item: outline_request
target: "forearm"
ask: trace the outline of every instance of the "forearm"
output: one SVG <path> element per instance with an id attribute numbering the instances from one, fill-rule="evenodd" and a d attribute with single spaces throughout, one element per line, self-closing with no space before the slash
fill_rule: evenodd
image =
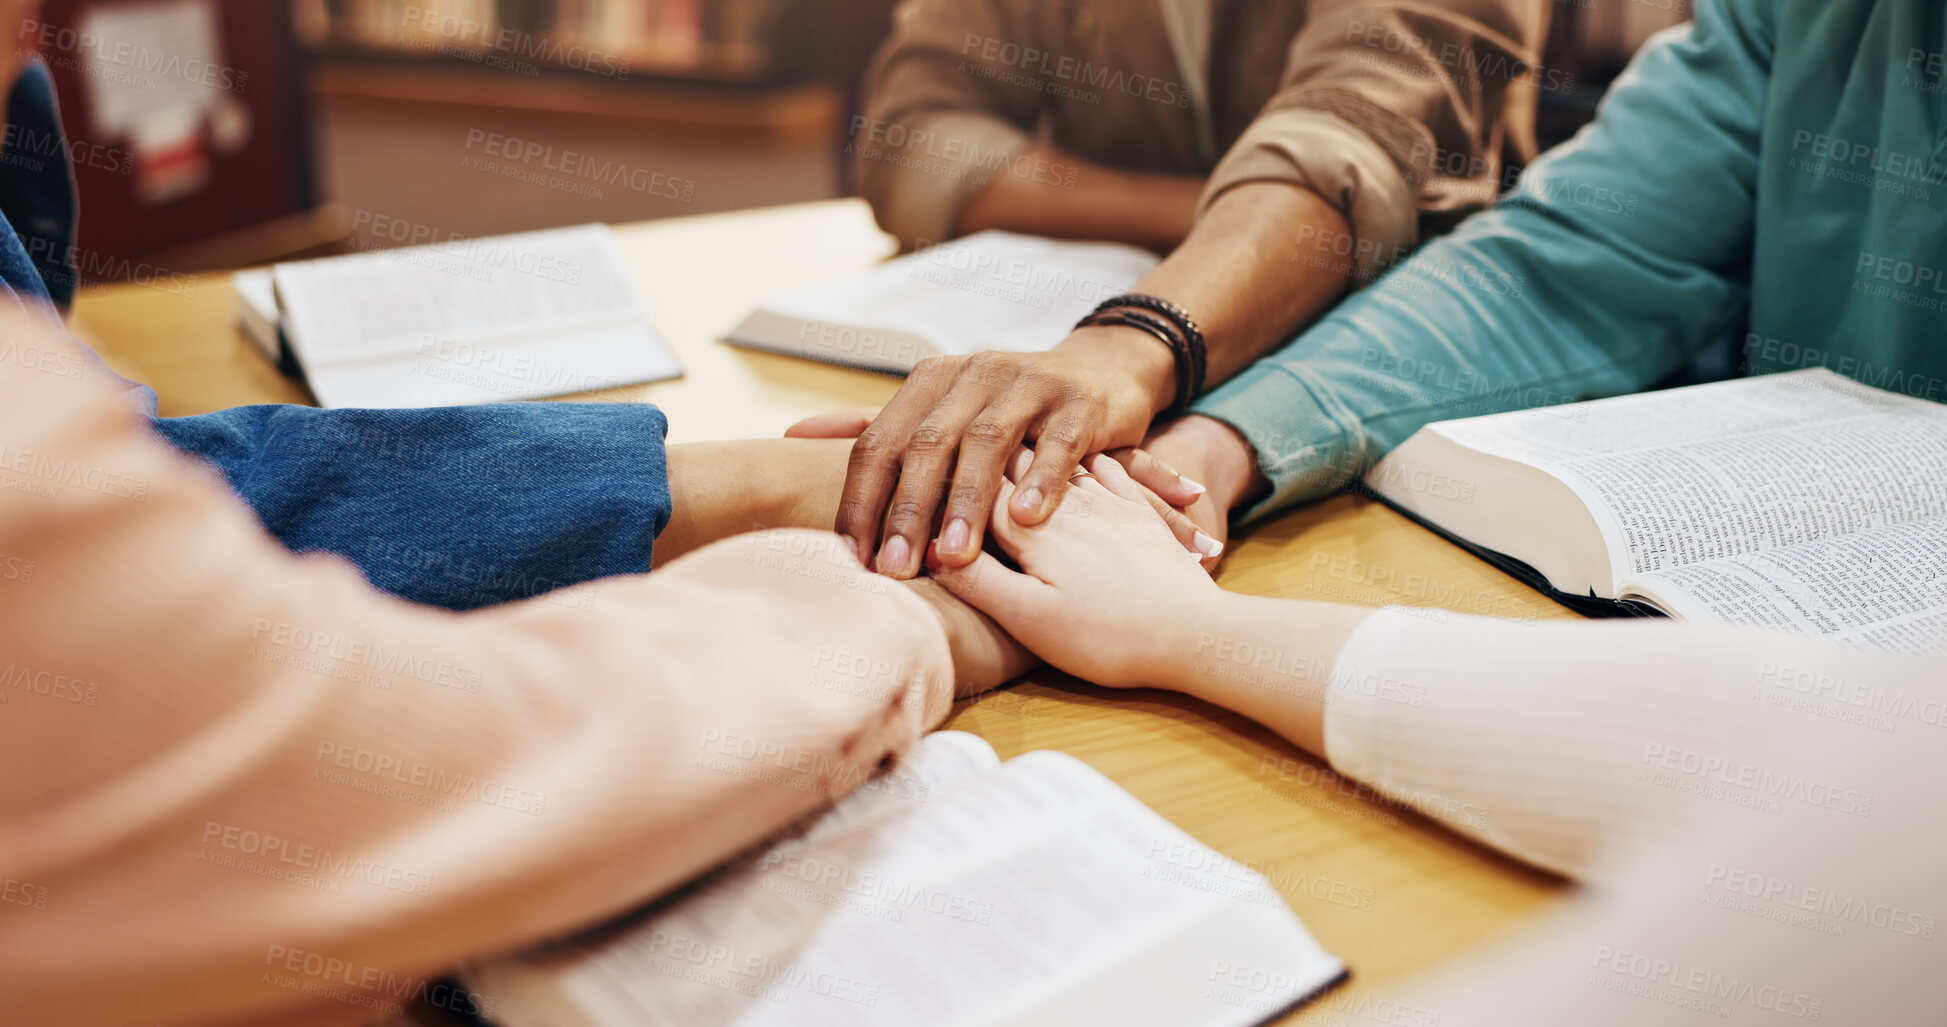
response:
<path id="1" fill-rule="evenodd" d="M 1180 622 L 1186 627 L 1179 660 L 1168 672 L 1168 686 L 1263 724 L 1308 752 L 1325 758 L 1324 725 L 1331 672 L 1350 634 L 1374 611 L 1362 607 L 1261 597 L 1214 590 L 1184 612 Z"/>
<path id="2" fill-rule="evenodd" d="M 1315 267 L 1305 261 L 1305 240 L 1344 237 L 1351 231 L 1343 214 L 1309 189 L 1283 183 L 1258 182 L 1229 189 L 1210 206 L 1182 246 L 1139 283 L 1135 289 L 1171 300 L 1198 320 L 1208 348 L 1207 387 L 1216 387 L 1331 308 L 1352 281 L 1351 266 L 1344 262 L 1321 262 Z"/>
<path id="3" fill-rule="evenodd" d="M 963 699 L 978 695 L 1010 682 L 1040 665 L 1041 660 L 1017 641 L 988 616 L 959 598 L 930 578 L 918 578 L 900 583 L 928 603 L 944 628 L 955 669 L 954 698 Z"/>
<path id="4" fill-rule="evenodd" d="M 851 442 L 844 439 L 763 439 L 673 445 L 666 450 L 672 511 L 667 527 L 654 541 L 654 562 L 658 567 L 715 541 L 758 530 L 795 527 L 829 530 L 834 522 Z"/>
<path id="5" fill-rule="evenodd" d="M 1046 172 L 1034 174 L 1004 172 L 972 197 L 960 214 L 957 229 L 961 235 L 992 229 L 1068 239 L 1124 242 L 1167 253 L 1190 235 L 1204 181 L 1200 176 L 1145 174 L 1099 165 L 1041 147 L 1018 157 L 1016 164 Z"/>
<path id="6" fill-rule="evenodd" d="M 1342 261 L 1304 261 L 1301 240 L 1342 237 L 1349 231 L 1344 216 L 1309 190 L 1286 183 L 1251 183 L 1231 189 L 1210 206 L 1183 244 L 1136 285 L 1134 289 L 1175 303 L 1196 320 L 1205 340 L 1207 356 L 1206 388 L 1214 388 L 1261 356 L 1288 341 L 1296 330 L 1325 313 L 1351 283 L 1352 264 Z M 1175 364 L 1164 349 L 1142 331 L 1119 326 L 1077 330 L 1057 349 L 1103 348 L 1134 377 L 1140 390 L 1150 398 L 1152 416 L 1166 411 L 1175 396 Z"/>

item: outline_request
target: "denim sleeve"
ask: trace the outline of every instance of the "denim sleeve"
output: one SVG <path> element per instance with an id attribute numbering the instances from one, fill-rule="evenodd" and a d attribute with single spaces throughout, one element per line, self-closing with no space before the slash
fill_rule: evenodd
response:
<path id="1" fill-rule="evenodd" d="M 652 545 L 672 513 L 663 448 L 667 421 L 655 407 L 632 404 L 508 404 L 419 410 L 321 410 L 292 406 L 241 407 L 204 416 L 158 420 L 155 428 L 174 446 L 215 466 L 274 536 L 295 552 L 333 552 L 355 563 L 375 587 L 417 603 L 462 611 L 522 599 L 588 580 L 649 570 Z"/>
<path id="2" fill-rule="evenodd" d="M 1436 241 L 1293 341 L 1202 400 L 1193 410 L 1231 423 L 1253 444 L 1274 492 L 1251 516 L 1317 497 L 1344 485 L 1427 422 L 1637 391 L 1676 369 L 1746 318 L 1761 124 L 1772 50 L 1770 5 L 1760 0 L 1700 0 L 1694 26 L 1670 30 L 1649 44 L 1611 91 L 1591 127 L 1531 166 L 1505 200 Z"/>

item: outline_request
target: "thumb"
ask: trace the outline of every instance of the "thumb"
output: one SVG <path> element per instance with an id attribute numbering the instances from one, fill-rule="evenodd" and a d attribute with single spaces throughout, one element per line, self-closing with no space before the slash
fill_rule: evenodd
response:
<path id="1" fill-rule="evenodd" d="M 857 438 L 873 421 L 879 413 L 879 408 L 858 408 L 814 415 L 803 419 L 786 429 L 785 438 L 819 439 Z"/>
<path id="2" fill-rule="evenodd" d="M 1037 619 L 1052 588 L 1030 575 L 1011 570 L 990 553 L 982 551 L 972 564 L 958 568 L 948 567 L 939 563 L 930 545 L 926 560 L 931 577 L 959 599 L 990 617 L 1011 635 L 1019 636 L 1021 627 Z"/>

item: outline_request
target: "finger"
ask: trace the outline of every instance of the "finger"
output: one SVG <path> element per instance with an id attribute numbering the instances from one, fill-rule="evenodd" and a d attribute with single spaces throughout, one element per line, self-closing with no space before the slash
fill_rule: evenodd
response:
<path id="1" fill-rule="evenodd" d="M 1091 436 L 1089 413 L 1085 407 L 1071 406 L 1057 411 L 1036 435 L 1035 454 L 1030 468 L 1024 476 L 1010 503 L 1011 516 L 1017 522 L 1030 525 L 1044 522 L 1059 503 L 1087 450 L 1087 443 Z"/>
<path id="2" fill-rule="evenodd" d="M 1023 564 L 1022 555 L 1024 547 L 1028 544 L 1033 529 L 1019 525 L 1006 512 L 1010 500 L 1017 488 L 1012 482 L 1003 481 L 1000 485 L 989 524 L 989 537 L 997 544 L 999 551 L 1018 566 Z"/>
<path id="3" fill-rule="evenodd" d="M 1201 561 L 1215 561 L 1224 551 L 1224 543 L 1204 532 L 1184 513 L 1153 493 L 1143 490 L 1143 496 L 1187 552 Z"/>
<path id="4" fill-rule="evenodd" d="M 1052 592 L 1051 587 L 1030 575 L 1010 570 L 991 554 L 983 552 L 966 567 L 937 566 L 932 571 L 932 577 L 962 601 L 986 614 L 1012 636 L 1026 633 L 1025 628 L 1041 618 Z"/>
<path id="5" fill-rule="evenodd" d="M 1108 491 L 1119 497 L 1131 502 L 1147 502 L 1153 493 L 1135 481 L 1124 468 L 1120 461 L 1107 454 L 1094 454 L 1082 461 L 1082 469 L 1095 476 L 1096 480 Z"/>
<path id="6" fill-rule="evenodd" d="M 1133 480 L 1178 508 L 1189 507 L 1208 490 L 1203 485 L 1186 477 L 1141 447 L 1128 447 L 1112 451 L 1110 455 L 1125 469 Z"/>
<path id="7" fill-rule="evenodd" d="M 1125 469 L 1121 460 L 1104 454 L 1090 457 L 1085 464 L 1107 490 L 1126 500 L 1144 502 L 1162 519 L 1185 550 L 1200 560 L 1214 561 L 1223 552 L 1224 544 L 1201 530 L 1186 513 L 1137 481 Z"/>
<path id="8" fill-rule="evenodd" d="M 1022 436 L 1035 414 L 1033 407 L 1014 404 L 1004 407 L 990 406 L 975 417 L 961 434 L 960 449 L 939 536 L 939 555 L 948 566 L 964 566 L 972 562 L 981 550 L 989 518 L 1009 463 L 1022 451 Z"/>
<path id="9" fill-rule="evenodd" d="M 887 513 L 884 533 L 875 570 L 899 580 L 916 575 L 933 534 L 946 488 L 969 425 L 985 416 L 988 400 L 986 391 L 960 388 L 950 392 L 910 434 Z"/>
<path id="10" fill-rule="evenodd" d="M 900 466 L 910 433 L 927 415 L 951 386 L 952 374 L 923 364 L 857 439 L 848 458 L 847 474 L 839 502 L 835 531 L 853 540 L 860 554 L 871 564 L 873 554 L 877 554 L 888 502 L 900 477 Z"/>
<path id="11" fill-rule="evenodd" d="M 803 419 L 786 429 L 784 438 L 817 439 L 857 438 L 873 421 L 879 413 L 879 408 L 857 408 L 817 414 Z"/>
<path id="12" fill-rule="evenodd" d="M 1009 484 L 1018 483 L 1031 467 L 1034 456 L 1034 450 L 1019 445 L 1010 457 L 1005 476 Z"/>

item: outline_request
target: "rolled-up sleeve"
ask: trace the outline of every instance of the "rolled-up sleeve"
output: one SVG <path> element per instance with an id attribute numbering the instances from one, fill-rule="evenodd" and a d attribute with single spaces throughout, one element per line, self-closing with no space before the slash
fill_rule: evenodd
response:
<path id="1" fill-rule="evenodd" d="M 881 50 L 867 79 L 862 112 L 849 127 L 846 150 L 860 193 L 871 204 L 880 225 L 907 249 L 952 237 L 965 204 L 1032 142 L 1044 93 L 1017 80 L 1036 77 L 1034 71 L 991 59 L 1005 47 L 1030 45 L 1029 27 L 1015 22 L 991 0 L 909 0 L 896 11 L 894 33 Z"/>
<path id="2" fill-rule="evenodd" d="M 1342 210 L 1356 237 L 1340 255 L 1352 258 L 1357 282 L 1368 282 L 1418 244 L 1423 220 L 1438 226 L 1493 201 L 1504 174 L 1501 157 L 1506 149 L 1533 152 L 1531 127 L 1537 83 L 1549 77 L 1536 67 L 1547 26 L 1546 5 L 1532 0 L 1456 0 L 1441 5 L 1330 1 L 1316 3 L 1302 31 L 1293 40 L 1280 89 L 1215 170 L 1203 199 L 1204 207 L 1238 184 L 1278 180 L 1309 188 Z"/>

